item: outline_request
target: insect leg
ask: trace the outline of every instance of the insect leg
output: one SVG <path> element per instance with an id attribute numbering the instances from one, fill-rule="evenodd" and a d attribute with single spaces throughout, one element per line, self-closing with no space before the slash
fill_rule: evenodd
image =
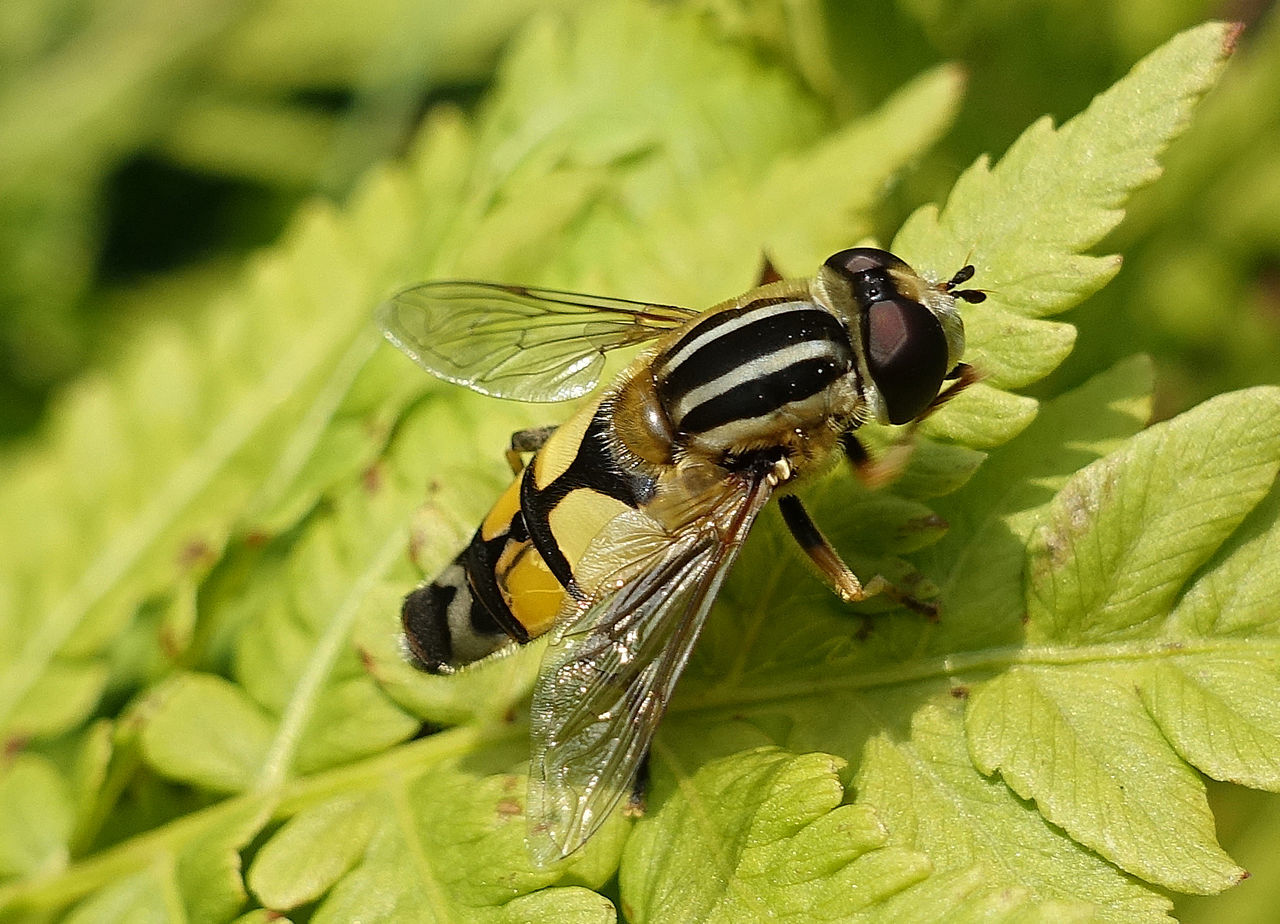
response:
<path id="1" fill-rule="evenodd" d="M 839 597 L 847 602 L 855 602 L 877 593 L 885 583 L 882 578 L 876 578 L 864 587 L 817 527 L 796 495 L 786 494 L 779 498 L 779 506 L 786 524 L 793 537 L 819 570 L 820 575 L 830 584 Z"/>
<path id="2" fill-rule="evenodd" d="M 916 599 L 900 590 L 878 575 L 865 584 L 861 583 L 814 523 L 797 496 L 788 493 L 779 499 L 779 506 L 789 531 L 839 597 L 846 602 L 857 602 L 876 595 L 882 595 L 900 604 L 936 620 L 938 613 L 936 605 Z"/>
<path id="3" fill-rule="evenodd" d="M 640 760 L 624 810 L 624 814 L 630 818 L 641 818 L 646 814 L 650 774 L 651 750 L 646 750 Z"/>
<path id="4" fill-rule="evenodd" d="M 917 430 L 921 422 L 983 377 L 971 365 L 959 362 L 947 377 L 952 382 L 937 395 L 923 411 L 903 429 L 901 437 L 878 457 L 873 460 L 851 429 L 839 435 L 839 443 L 859 478 L 871 488 L 880 488 L 895 481 L 906 468 L 914 451 Z"/>
<path id="5" fill-rule="evenodd" d="M 838 442 L 847 459 L 854 468 L 859 471 L 865 466 L 871 464 L 871 458 L 868 452 L 856 435 L 854 429 L 852 428 L 841 433 L 838 438 Z"/>
<path id="6" fill-rule="evenodd" d="M 906 428 L 905 435 L 874 459 L 850 429 L 841 434 L 838 439 L 841 447 L 859 479 L 868 487 L 879 488 L 892 483 L 900 476 L 907 466 L 914 451 L 915 439 L 915 423 Z"/>
<path id="7" fill-rule="evenodd" d="M 947 378 L 952 380 L 950 385 L 939 393 L 912 424 L 912 430 L 920 422 L 972 385 L 981 380 L 982 374 L 972 366 L 966 363 L 958 363 L 954 369 L 948 374 Z"/>
<path id="8" fill-rule="evenodd" d="M 556 429 L 556 424 L 540 427 L 530 428 L 514 432 L 511 437 L 510 446 L 505 455 L 513 474 L 519 474 L 524 468 L 522 454 L 535 452 L 541 448 Z"/>

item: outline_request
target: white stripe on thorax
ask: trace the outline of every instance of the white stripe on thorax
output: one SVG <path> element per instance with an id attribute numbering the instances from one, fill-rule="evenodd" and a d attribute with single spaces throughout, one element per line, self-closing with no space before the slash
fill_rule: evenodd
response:
<path id="1" fill-rule="evenodd" d="M 823 418 L 828 408 L 829 395 L 823 391 L 803 399 L 785 404 L 779 408 L 755 417 L 732 420 L 692 437 L 699 445 L 706 447 L 715 446 L 729 448 L 749 443 L 777 430 L 779 418 L 790 417 L 798 421 L 810 421 Z"/>
<path id="2" fill-rule="evenodd" d="M 807 300 L 781 303 L 761 305 L 746 312 L 730 321 L 722 323 L 709 330 L 701 332 L 691 341 L 687 343 L 676 353 L 668 357 L 663 364 L 662 375 L 669 376 L 695 352 L 707 343 L 732 332 L 765 316 L 808 310 L 815 310 L 815 305 Z"/>

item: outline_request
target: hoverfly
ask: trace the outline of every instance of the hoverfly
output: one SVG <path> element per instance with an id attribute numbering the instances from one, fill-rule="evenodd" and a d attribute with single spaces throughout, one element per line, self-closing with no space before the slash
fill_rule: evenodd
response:
<path id="1" fill-rule="evenodd" d="M 581 397 L 597 386 L 607 351 L 649 344 L 612 383 L 561 426 L 515 433 L 508 456 L 516 476 L 463 551 L 435 580 L 409 593 L 401 610 L 405 649 L 416 667 L 444 674 L 552 632 L 533 696 L 529 806 L 531 854 L 542 865 L 578 850 L 628 792 L 714 599 L 759 512 L 770 498 L 841 451 L 865 463 L 854 431 L 869 419 L 896 425 L 917 421 L 975 379 L 962 357 L 965 331 L 955 301 L 979 302 L 984 293 L 958 287 L 974 275 L 969 265 L 945 282 L 930 282 L 888 251 L 862 247 L 831 255 L 812 280 L 773 280 L 701 313 L 674 306 L 483 282 L 432 282 L 402 290 L 381 307 L 378 319 L 387 338 L 433 375 L 495 397 L 548 402 Z M 794 494 L 784 493 L 779 502 L 788 528 L 838 595 L 849 602 L 883 592 L 908 605 L 915 603 L 879 577 L 863 585 L 822 535 Z"/>

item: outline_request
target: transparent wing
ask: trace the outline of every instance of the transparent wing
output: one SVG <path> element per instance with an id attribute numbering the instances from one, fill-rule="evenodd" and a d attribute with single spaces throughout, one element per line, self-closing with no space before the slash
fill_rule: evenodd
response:
<path id="1" fill-rule="evenodd" d="M 586 394 L 598 383 L 606 351 L 648 341 L 698 315 L 684 308 L 495 283 L 446 281 L 427 283 L 402 290 L 380 306 L 377 317 L 386 338 L 434 375 L 491 396 L 530 401 L 560 401 Z"/>
<path id="2" fill-rule="evenodd" d="M 546 654 L 533 697 L 531 766 L 529 791 L 530 853 L 541 866 L 555 861 L 578 849 L 627 794 L 719 588 L 758 513 L 773 491 L 772 482 L 763 474 L 728 483 L 705 501 L 704 516 L 690 518 L 687 526 L 671 534 L 640 510 L 617 516 L 594 541 L 579 567 L 585 585 L 609 588 L 564 615 Z"/>

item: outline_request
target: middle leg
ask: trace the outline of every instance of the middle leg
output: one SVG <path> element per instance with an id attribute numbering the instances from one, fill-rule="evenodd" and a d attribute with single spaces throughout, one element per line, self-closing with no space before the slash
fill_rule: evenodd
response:
<path id="1" fill-rule="evenodd" d="M 873 596 L 880 595 L 935 620 L 939 617 L 937 605 L 916 598 L 904 592 L 879 575 L 864 584 L 860 581 L 818 528 L 796 495 L 788 494 L 779 498 L 779 507 L 789 531 L 817 568 L 820 574 L 844 602 L 858 602 Z"/>

